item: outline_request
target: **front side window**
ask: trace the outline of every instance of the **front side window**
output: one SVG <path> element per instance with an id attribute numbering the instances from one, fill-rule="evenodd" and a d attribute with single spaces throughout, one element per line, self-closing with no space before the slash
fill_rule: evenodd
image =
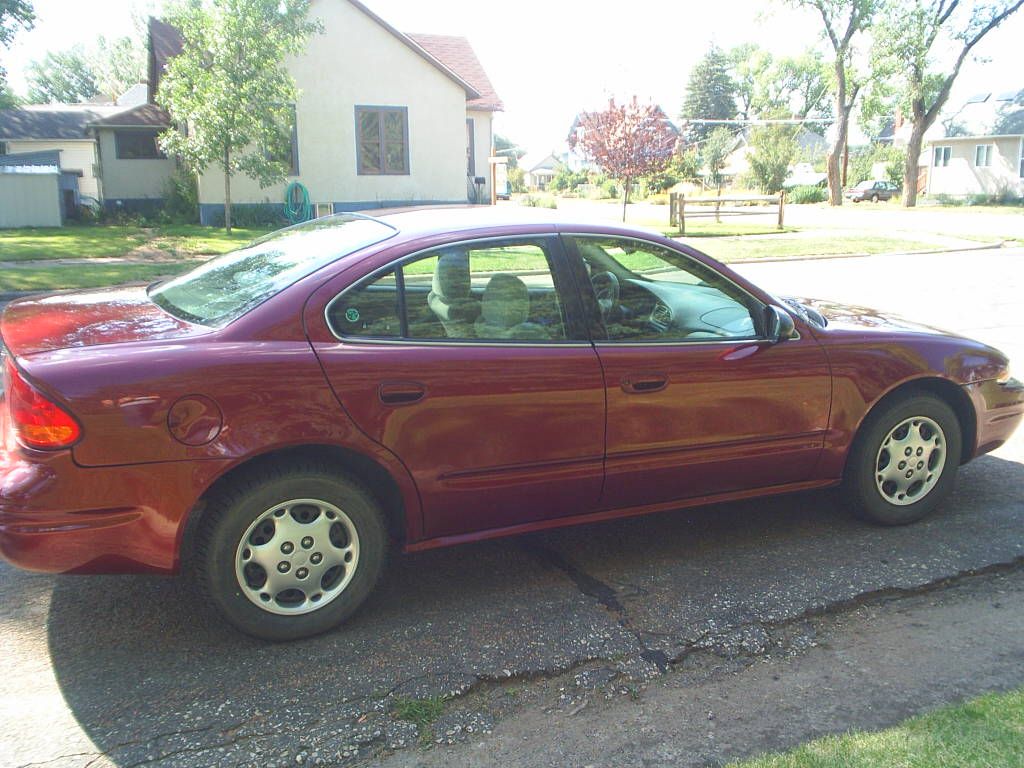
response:
<path id="1" fill-rule="evenodd" d="M 548 241 L 505 241 L 450 245 L 428 252 L 342 292 L 328 307 L 328 323 L 336 336 L 390 339 L 504 342 L 535 342 L 566 341 L 569 337 L 563 299 L 555 280 Z"/>
<path id="2" fill-rule="evenodd" d="M 933 167 L 944 167 L 948 166 L 951 154 L 951 146 L 935 146 L 933 153 Z"/>
<path id="3" fill-rule="evenodd" d="M 703 342 L 727 339 L 758 339 L 763 325 L 764 308 L 761 303 L 710 268 L 674 250 L 643 241 L 620 238 L 577 236 L 574 240 L 577 252 L 584 264 L 607 338 L 611 342 Z"/>
<path id="4" fill-rule="evenodd" d="M 993 145 L 989 144 L 984 145 L 976 145 L 975 150 L 975 167 L 991 167 Z"/>
<path id="5" fill-rule="evenodd" d="M 383 107 L 357 106 L 355 110 L 356 118 L 357 152 L 357 172 L 361 175 L 409 175 L 408 113 L 406 107 Z"/>
<path id="6" fill-rule="evenodd" d="M 162 159 L 166 157 L 159 148 L 157 138 L 159 131 L 145 130 L 119 130 L 114 133 L 116 154 L 117 159 L 127 160 L 136 159 Z"/>

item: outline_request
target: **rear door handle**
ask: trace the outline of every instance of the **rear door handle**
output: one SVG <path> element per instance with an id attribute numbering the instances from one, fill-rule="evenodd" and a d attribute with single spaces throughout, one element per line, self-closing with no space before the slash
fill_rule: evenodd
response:
<path id="1" fill-rule="evenodd" d="M 395 406 L 415 403 L 419 401 L 425 396 L 426 387 L 418 382 L 401 382 L 385 382 L 379 385 L 378 394 L 380 400 L 383 404 Z"/>
<path id="2" fill-rule="evenodd" d="M 628 376 L 622 378 L 620 383 L 623 390 L 628 393 L 633 394 L 638 394 L 651 393 L 660 391 L 666 387 L 668 382 L 668 376 L 663 374 L 637 374 Z"/>

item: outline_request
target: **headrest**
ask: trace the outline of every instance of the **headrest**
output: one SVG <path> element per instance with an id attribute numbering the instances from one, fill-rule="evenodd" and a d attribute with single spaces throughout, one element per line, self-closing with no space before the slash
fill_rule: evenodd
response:
<path id="1" fill-rule="evenodd" d="M 525 322 L 529 314 L 530 304 L 529 292 L 524 282 L 516 276 L 502 273 L 493 275 L 483 292 L 481 316 L 483 321 L 489 325 L 507 329 Z"/>
<path id="2" fill-rule="evenodd" d="M 471 285 L 470 278 L 469 257 L 465 251 L 444 251 L 438 259 L 432 280 L 432 291 L 444 301 L 450 302 L 469 298 Z"/>

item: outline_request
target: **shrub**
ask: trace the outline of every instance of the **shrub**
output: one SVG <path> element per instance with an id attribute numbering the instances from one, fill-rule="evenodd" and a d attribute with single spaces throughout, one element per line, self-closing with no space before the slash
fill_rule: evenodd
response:
<path id="1" fill-rule="evenodd" d="M 554 191 L 564 191 L 573 192 L 581 185 L 587 183 L 588 179 L 586 173 L 582 171 L 572 171 L 565 163 L 559 163 L 548 187 Z"/>
<path id="2" fill-rule="evenodd" d="M 531 195 L 527 195 L 519 199 L 520 204 L 524 206 L 531 207 L 553 209 L 557 209 L 557 202 L 552 196 Z"/>
<path id="3" fill-rule="evenodd" d="M 827 198 L 827 191 L 823 188 L 819 186 L 807 185 L 793 187 L 787 194 L 788 201 L 795 204 L 803 204 L 824 202 Z"/>
<path id="4" fill-rule="evenodd" d="M 161 218 L 167 223 L 180 224 L 194 224 L 199 222 L 198 184 L 196 176 L 184 169 L 179 168 L 168 178 L 164 185 L 164 201 Z"/>

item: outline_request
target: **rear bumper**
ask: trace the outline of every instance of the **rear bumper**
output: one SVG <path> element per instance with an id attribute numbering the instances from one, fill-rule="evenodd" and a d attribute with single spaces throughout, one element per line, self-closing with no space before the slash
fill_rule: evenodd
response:
<path id="1" fill-rule="evenodd" d="M 971 458 L 993 451 L 1005 443 L 1024 418 L 1024 383 L 1014 380 L 1005 384 L 989 381 L 966 385 L 964 389 L 972 400 L 976 416 L 976 437 Z"/>
<path id="2" fill-rule="evenodd" d="M 185 522 L 207 477 L 212 476 L 219 462 L 173 462 L 125 467 L 84 468 L 76 465 L 68 451 L 51 454 L 0 449 L 0 557 L 19 568 L 41 572 L 68 573 L 174 572 L 177 568 L 179 543 Z"/>

